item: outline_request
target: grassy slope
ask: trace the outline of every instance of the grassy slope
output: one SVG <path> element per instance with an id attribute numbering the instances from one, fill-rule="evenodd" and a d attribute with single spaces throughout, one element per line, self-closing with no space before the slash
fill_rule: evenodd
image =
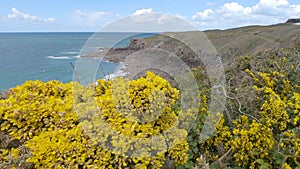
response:
<path id="1" fill-rule="evenodd" d="M 205 33 L 211 41 L 219 53 L 234 55 L 254 54 L 265 49 L 269 48 L 288 47 L 289 43 L 296 40 L 300 34 L 300 26 L 294 25 L 289 23 L 280 24 L 267 26 L 251 26 L 231 29 L 225 30 L 217 30 L 205 31 Z"/>
<path id="2" fill-rule="evenodd" d="M 279 24 L 267 26 L 251 26 L 236 28 L 225 30 L 209 30 L 204 32 L 208 38 L 212 43 L 218 52 L 223 54 L 238 55 L 254 54 L 258 52 L 269 48 L 273 48 L 286 47 L 292 42 L 300 38 L 300 26 L 289 23 L 282 23 L 284 24 Z M 148 38 L 144 39 L 145 43 L 151 46 L 159 44 L 162 40 L 166 40 L 166 38 L 161 36 L 155 36 Z M 168 43 L 173 43 L 175 42 L 168 39 Z"/>

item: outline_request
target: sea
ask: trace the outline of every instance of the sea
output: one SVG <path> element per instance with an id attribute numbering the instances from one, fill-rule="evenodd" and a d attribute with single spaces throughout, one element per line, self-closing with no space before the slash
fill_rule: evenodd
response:
<path id="1" fill-rule="evenodd" d="M 45 82 L 51 80 L 58 80 L 66 83 L 73 80 L 73 70 L 77 60 L 81 57 L 82 51 L 87 49 L 91 51 L 101 50 L 101 48 L 112 47 L 124 47 L 128 45 L 130 38 L 134 36 L 146 37 L 150 35 L 131 33 L 110 33 L 106 32 L 102 33 L 84 32 L 61 32 L 49 33 L 43 32 L 45 33 L 0 33 L 0 91 L 9 89 L 23 83 L 28 80 L 35 80 L 37 79 Z M 119 63 L 114 63 L 101 61 L 101 73 L 97 73 L 97 78 L 104 78 L 104 75 L 112 74 L 117 71 L 118 67 L 120 67 Z M 89 46 L 92 42 L 96 42 L 94 46 Z"/>

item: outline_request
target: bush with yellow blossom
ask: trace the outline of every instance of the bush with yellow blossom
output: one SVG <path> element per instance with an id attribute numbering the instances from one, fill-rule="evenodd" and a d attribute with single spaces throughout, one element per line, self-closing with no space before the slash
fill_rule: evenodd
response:
<path id="1" fill-rule="evenodd" d="M 179 91 L 171 86 L 166 80 L 148 71 L 145 77 L 135 80 L 127 81 L 121 78 L 108 81 L 100 80 L 95 84 L 84 87 L 77 83 L 63 83 L 56 81 L 43 82 L 39 81 L 27 81 L 22 85 L 11 89 L 8 98 L 0 100 L 0 121 L 1 131 L 7 134 L 11 139 L 15 139 L 28 150 L 26 158 L 21 158 L 32 168 L 162 168 L 167 158 L 173 159 L 176 166 L 187 162 L 189 145 L 186 139 L 188 131 L 176 129 L 180 108 L 174 108 L 176 102 L 179 98 Z M 125 150 L 130 151 L 131 145 L 123 138 L 131 138 L 131 140 L 149 138 L 161 134 L 165 137 L 158 138 L 169 139 L 167 147 L 154 147 L 149 147 L 152 154 L 143 156 L 135 156 L 127 154 Z M 21 156 L 19 148 L 5 147 L 0 147 L 0 162 L 4 168 L 17 168 L 21 163 L 16 162 Z M 99 131 L 99 121 L 109 124 L 109 129 L 124 136 L 115 138 L 103 135 L 94 138 L 90 131 Z M 115 148 L 111 149 L 102 145 L 104 142 Z M 142 144 L 136 144 L 135 148 L 139 147 L 144 148 Z M 99 142 L 96 138 L 107 139 Z M 76 110 L 72 109 L 75 104 Z M 88 103 L 92 101 L 95 105 Z M 13 158 L 15 163 L 11 162 Z M 155 112 L 159 112 L 158 116 Z"/>
<path id="2" fill-rule="evenodd" d="M 300 99 L 300 65 L 297 53 L 287 49 L 278 49 L 278 51 L 274 50 L 270 50 L 253 56 L 242 57 L 232 68 L 227 71 L 230 75 L 228 80 L 229 86 L 227 91 L 224 91 L 228 100 L 226 106 L 227 116 L 223 116 L 218 125 L 214 136 L 198 145 L 202 148 L 200 151 L 211 165 L 212 168 L 283 168 L 295 168 L 300 167 L 300 161 L 299 157 L 300 149 L 300 119 L 299 115 Z"/>

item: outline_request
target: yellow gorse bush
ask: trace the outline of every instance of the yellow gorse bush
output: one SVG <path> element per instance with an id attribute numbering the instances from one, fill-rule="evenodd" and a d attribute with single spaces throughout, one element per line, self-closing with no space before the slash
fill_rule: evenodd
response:
<path id="1" fill-rule="evenodd" d="M 289 106 L 292 107 L 293 113 L 294 111 L 294 116 L 295 118 L 293 120 L 293 125 L 298 126 L 300 126 L 299 122 L 300 124 L 300 93 L 298 93 L 294 92 L 294 94 L 292 98 L 288 103 Z"/>
<path id="2" fill-rule="evenodd" d="M 249 166 L 253 168 L 258 167 L 264 163 L 268 164 L 268 169 L 273 167 L 269 164 L 273 159 L 274 152 L 279 153 L 283 158 L 281 161 L 285 162 L 285 160 L 292 159 L 298 155 L 299 147 L 298 143 L 300 137 L 294 134 L 299 129 L 298 120 L 299 118 L 297 108 L 299 104 L 297 99 L 298 95 L 297 91 L 297 87 L 292 85 L 287 72 L 283 70 L 279 71 L 281 72 L 270 70 L 270 73 L 259 72 L 255 74 L 249 70 L 245 70 L 255 81 L 253 88 L 258 94 L 257 100 L 261 103 L 259 110 L 259 121 L 253 119 L 250 123 L 247 116 L 243 115 L 234 122 L 235 127 L 233 130 L 233 138 L 231 144 L 237 164 L 241 166 Z M 286 163 L 282 164 L 282 167 L 289 168 L 290 164 L 298 163 L 296 159 L 294 162 Z M 293 155 L 285 153 L 292 150 Z"/>
<path id="3" fill-rule="evenodd" d="M 269 127 L 258 122 L 253 119 L 250 123 L 247 116 L 243 115 L 234 122 L 235 126 L 236 126 L 232 132 L 234 136 L 230 143 L 232 147 L 234 153 L 234 157 L 239 165 L 244 166 L 255 166 L 256 159 L 268 159 L 269 155 L 269 151 L 274 147 L 274 139 L 272 133 L 272 129 Z"/>
<path id="4" fill-rule="evenodd" d="M 71 129 L 60 129 L 56 131 L 49 131 L 43 132 L 38 136 L 35 137 L 24 144 L 28 147 L 32 149 L 32 156 L 27 161 L 34 163 L 36 168 L 78 168 L 84 166 L 90 168 L 96 167 L 103 166 L 107 165 L 112 158 L 112 154 L 108 152 L 97 146 L 97 145 L 93 140 L 89 139 L 82 129 L 80 125 L 79 125 Z"/>
<path id="5" fill-rule="evenodd" d="M 26 141 L 39 134 L 44 131 L 62 128 L 73 128 L 78 122 L 77 116 L 73 112 L 72 83 L 65 84 L 57 81 L 50 81 L 46 83 L 37 80 L 35 81 L 27 81 L 22 86 L 18 86 L 12 89 L 11 88 L 11 93 L 7 99 L 0 101 L 0 118 L 2 122 L 1 125 L 1 130 L 8 132 L 9 135 L 22 141 Z"/>
<path id="6" fill-rule="evenodd" d="M 300 152 L 300 92 L 299 79 L 295 79 L 299 73 L 299 66 L 296 70 L 296 66 L 293 62 L 288 65 L 287 58 L 282 58 L 277 58 L 277 62 L 275 68 L 271 68 L 263 72 L 246 69 L 244 70 L 251 77 L 253 81 L 248 80 L 247 82 L 253 82 L 252 88 L 255 92 L 256 96 L 252 101 L 253 108 L 249 109 L 242 107 L 242 101 L 238 112 L 237 117 L 232 123 L 224 121 L 224 117 L 222 117 L 216 129 L 215 135 L 199 145 L 203 148 L 202 153 L 210 162 L 217 163 L 218 169 L 221 165 L 226 166 L 226 162 L 222 162 L 228 160 L 231 165 L 247 168 L 300 168 L 300 162 L 299 158 Z M 248 111 L 253 109 L 255 112 Z M 249 69 L 251 67 L 249 60 Z"/>
<path id="7" fill-rule="evenodd" d="M 65 84 L 57 81 L 42 82 L 38 81 L 28 81 L 23 84 L 12 89 L 8 98 L 0 101 L 0 118 L 1 130 L 9 134 L 12 138 L 17 139 L 32 151 L 27 161 L 34 164 L 34 168 L 161 168 L 164 164 L 167 156 L 175 161 L 175 165 L 184 164 L 188 159 L 188 153 L 189 146 L 186 141 L 187 131 L 176 129 L 178 122 L 178 116 L 182 113 L 179 108 L 174 109 L 175 104 L 179 97 L 179 91 L 171 86 L 166 80 L 148 71 L 145 77 L 131 81 L 121 78 L 110 80 L 98 80 L 96 84 L 91 84 L 87 88 L 73 82 Z M 130 140 L 146 139 L 152 137 L 156 138 L 153 143 L 147 145 L 143 143 L 135 145 L 135 148 L 146 149 L 151 155 L 131 156 L 126 152 L 131 150 Z M 11 153 L 15 158 L 16 150 L 1 148 L 0 151 L 6 154 Z M 122 135 L 121 137 L 105 134 L 110 130 Z M 103 129 L 96 128 L 103 123 L 108 124 L 109 128 Z M 0 156 L 0 162 L 7 162 L 6 156 Z M 101 143 L 109 144 L 113 149 L 105 147 Z M 167 145 L 158 144 L 161 141 L 165 141 Z M 121 151 L 113 151 L 117 149 Z"/>
<path id="8" fill-rule="evenodd" d="M 104 93 L 96 98 L 96 105 L 99 107 L 103 117 L 109 121 L 112 128 L 117 131 L 129 136 L 148 137 L 159 133 L 171 127 L 178 117 L 172 109 L 175 102 L 179 97 L 179 91 L 176 89 L 171 87 L 167 81 L 160 77 L 152 73 L 148 72 L 146 76 L 137 80 L 127 81 L 121 78 L 113 80 L 113 83 L 103 80 L 99 80 L 96 89 L 99 93 Z M 99 91 L 98 88 L 106 90 L 104 91 Z"/>
<path id="9" fill-rule="evenodd" d="M 221 117 L 219 121 L 218 120 L 218 124 L 216 127 L 216 131 L 215 135 L 211 137 L 203 143 L 201 149 L 203 149 L 204 150 L 203 155 L 205 155 L 209 160 L 213 161 L 217 160 L 220 156 L 220 152 L 219 151 L 225 152 L 229 150 L 230 146 L 230 140 L 232 140 L 232 134 L 229 127 L 227 125 L 226 127 L 224 115 L 221 115 Z"/>

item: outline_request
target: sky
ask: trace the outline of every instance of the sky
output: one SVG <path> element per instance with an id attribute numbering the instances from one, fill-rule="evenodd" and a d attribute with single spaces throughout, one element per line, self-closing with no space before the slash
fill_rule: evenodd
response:
<path id="1" fill-rule="evenodd" d="M 225 29 L 250 25 L 267 25 L 285 22 L 288 18 L 300 18 L 300 4 L 299 0 L 213 0 L 206 1 L 202 0 L 117 0 L 40 0 L 0 0 L 0 32 L 94 32 L 99 30 L 111 23 L 131 15 L 140 15 L 152 13 L 159 13 L 174 16 L 186 21 L 193 25 L 200 30 L 221 29 Z"/>

